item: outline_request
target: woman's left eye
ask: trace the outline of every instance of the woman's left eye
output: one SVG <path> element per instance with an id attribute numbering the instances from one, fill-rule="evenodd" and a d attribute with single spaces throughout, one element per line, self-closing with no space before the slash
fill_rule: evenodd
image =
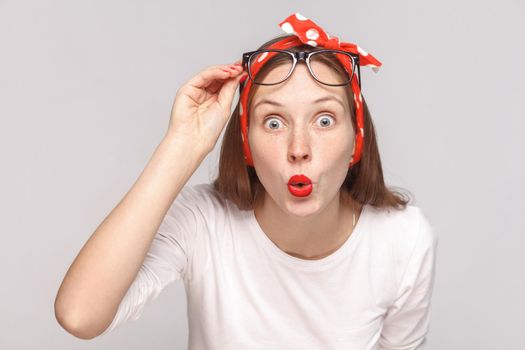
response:
<path id="1" fill-rule="evenodd" d="M 330 122 L 330 119 L 334 119 L 335 120 L 332 116 L 328 115 L 324 115 L 320 118 L 316 120 L 321 121 L 321 125 L 326 126 L 330 126 L 326 124 L 329 123 L 330 125 L 334 122 Z"/>

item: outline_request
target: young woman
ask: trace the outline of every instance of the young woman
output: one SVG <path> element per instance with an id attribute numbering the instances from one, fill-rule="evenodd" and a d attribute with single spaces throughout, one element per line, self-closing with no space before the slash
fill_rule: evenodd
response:
<path id="1" fill-rule="evenodd" d="M 126 322 L 139 318 L 145 306 L 158 296 L 165 286 L 176 280 L 183 280 L 188 298 L 189 349 L 423 349 L 429 328 L 431 296 L 434 282 L 437 236 L 421 210 L 385 186 L 372 120 L 361 90 L 359 65 L 379 67 L 379 61 L 359 47 L 330 36 L 314 23 L 296 12 L 279 24 L 290 35 L 280 36 L 243 55 L 242 63 L 208 67 L 178 89 L 167 134 L 136 183 L 87 241 L 64 278 L 55 303 L 56 316 L 61 325 L 75 336 L 87 339 L 110 332 Z M 218 176 L 212 184 L 185 185 L 188 179 L 214 147 L 225 125 Z M 230 119 L 230 110 L 237 86 L 242 96 Z"/>

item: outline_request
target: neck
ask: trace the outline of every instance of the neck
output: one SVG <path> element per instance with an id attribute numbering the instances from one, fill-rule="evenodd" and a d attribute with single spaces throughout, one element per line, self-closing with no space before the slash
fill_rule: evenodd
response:
<path id="1" fill-rule="evenodd" d="M 260 199 L 256 199 L 254 206 L 254 213 L 257 220 L 264 232 L 280 249 L 289 254 L 304 259 L 319 259 L 328 255 L 337 250 L 346 240 L 353 230 L 353 214 L 357 222 L 361 206 L 353 201 L 343 201 L 340 195 L 320 212 L 315 215 L 301 217 L 284 212 L 270 197 L 263 193 Z"/>

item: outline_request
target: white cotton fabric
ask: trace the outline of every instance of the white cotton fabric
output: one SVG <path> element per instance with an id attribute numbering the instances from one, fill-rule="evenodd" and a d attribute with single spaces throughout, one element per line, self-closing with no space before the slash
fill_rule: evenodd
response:
<path id="1" fill-rule="evenodd" d="M 424 348 L 430 321 L 430 305 L 435 275 L 436 252 L 438 243 L 437 235 L 419 208 L 410 204 L 402 211 L 377 209 L 370 205 L 365 205 L 353 232 L 339 249 L 327 257 L 317 260 L 307 260 L 294 257 L 284 252 L 268 238 L 259 225 L 252 210 L 240 211 L 231 201 L 222 201 L 209 183 L 183 187 L 163 220 L 137 276 L 120 304 L 114 319 L 103 335 L 130 321 L 138 319 L 146 305 L 156 298 L 166 285 L 179 279 L 184 282 L 188 303 L 189 349 L 302 349 L 419 350 Z"/>

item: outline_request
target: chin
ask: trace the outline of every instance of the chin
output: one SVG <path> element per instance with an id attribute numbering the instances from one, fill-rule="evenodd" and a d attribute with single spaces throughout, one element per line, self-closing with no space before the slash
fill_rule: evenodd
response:
<path id="1" fill-rule="evenodd" d="M 313 192 L 309 196 L 305 197 L 296 197 L 288 192 L 285 200 L 282 206 L 286 207 L 282 209 L 293 215 L 304 217 L 308 216 L 313 215 L 319 212 L 322 206 L 317 197 Z"/>

